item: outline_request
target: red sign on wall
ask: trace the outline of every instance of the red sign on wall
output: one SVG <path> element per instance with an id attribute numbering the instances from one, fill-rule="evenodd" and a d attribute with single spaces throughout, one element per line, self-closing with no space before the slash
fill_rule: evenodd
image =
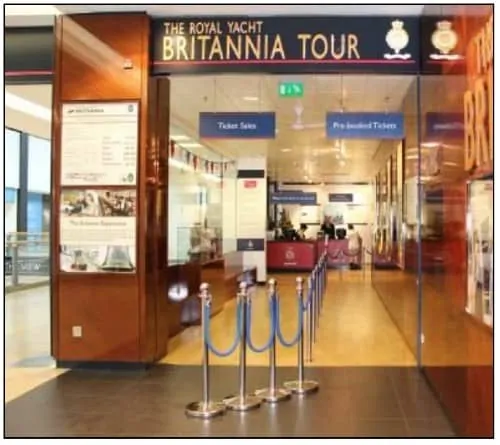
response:
<path id="1" fill-rule="evenodd" d="M 256 188 L 257 184 L 257 181 L 255 180 L 245 180 L 244 183 L 244 188 Z"/>

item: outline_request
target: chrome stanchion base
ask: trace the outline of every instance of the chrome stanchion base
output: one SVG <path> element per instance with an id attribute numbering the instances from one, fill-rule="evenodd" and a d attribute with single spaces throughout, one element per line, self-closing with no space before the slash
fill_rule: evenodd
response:
<path id="1" fill-rule="evenodd" d="M 254 409 L 259 408 L 262 402 L 262 399 L 258 397 L 250 395 L 245 395 L 244 397 L 236 396 L 232 396 L 226 397 L 223 401 L 229 410 L 238 411 L 242 412 L 247 411 Z"/>
<path id="2" fill-rule="evenodd" d="M 275 403 L 289 399 L 291 396 L 291 392 L 285 389 L 279 388 L 264 388 L 266 389 L 257 390 L 255 393 L 256 396 L 260 398 L 264 401 L 270 403 Z"/>
<path id="3" fill-rule="evenodd" d="M 285 388 L 295 394 L 302 395 L 314 392 L 319 389 L 319 383 L 315 381 L 310 380 L 306 380 L 302 381 L 298 380 L 296 381 L 292 381 L 284 383 Z"/>
<path id="4" fill-rule="evenodd" d="M 226 407 L 224 403 L 218 402 L 209 401 L 206 405 L 204 402 L 193 402 L 187 405 L 185 409 L 186 416 L 206 419 L 222 415 L 226 411 Z"/>

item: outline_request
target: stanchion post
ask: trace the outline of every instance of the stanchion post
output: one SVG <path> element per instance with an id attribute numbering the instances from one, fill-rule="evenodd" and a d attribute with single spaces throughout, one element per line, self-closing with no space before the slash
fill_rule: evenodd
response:
<path id="1" fill-rule="evenodd" d="M 221 402 L 215 402 L 210 400 L 210 386 L 209 363 L 209 352 L 205 330 L 209 328 L 205 324 L 207 317 L 207 312 L 211 303 L 211 296 L 209 292 L 209 286 L 206 282 L 200 286 L 201 316 L 202 348 L 203 348 L 202 359 L 203 385 L 202 383 L 202 401 L 193 402 L 187 405 L 185 409 L 186 416 L 202 418 L 208 419 L 223 414 L 227 407 Z"/>
<path id="2" fill-rule="evenodd" d="M 315 275 L 311 274 L 308 281 L 308 294 L 310 291 L 311 299 L 307 298 L 307 300 L 309 303 L 306 309 L 306 314 L 305 318 L 306 322 L 306 327 L 305 331 L 307 336 L 307 340 L 306 359 L 309 363 L 313 361 L 313 314 L 312 307 L 314 288 L 314 276 Z"/>
<path id="3" fill-rule="evenodd" d="M 298 379 L 294 381 L 285 382 L 284 386 L 293 393 L 300 395 L 304 395 L 310 393 L 319 389 L 319 384 L 315 381 L 309 380 L 305 380 L 304 375 L 304 336 L 303 323 L 301 323 L 301 328 L 298 346 Z M 302 310 L 304 293 L 303 290 L 303 278 L 299 277 L 297 280 L 297 297 L 300 303 L 299 308 L 302 312 L 302 320 L 305 312 Z"/>
<path id="4" fill-rule="evenodd" d="M 316 315 L 317 309 L 318 285 L 317 267 L 316 265 L 312 272 L 313 280 L 313 286 L 310 304 L 307 308 L 307 313 L 306 317 L 310 320 L 310 334 L 314 343 L 316 343 L 316 337 L 317 319 Z M 312 360 L 312 353 L 311 355 L 311 362 Z"/>
<path id="5" fill-rule="evenodd" d="M 273 338 L 269 350 L 269 387 L 255 391 L 256 396 L 269 403 L 276 403 L 290 398 L 291 394 L 288 390 L 277 387 L 276 370 L 276 324 L 277 318 L 275 317 L 271 328 L 274 329 Z M 275 312 L 279 310 L 277 288 L 277 281 L 274 279 L 270 279 L 269 282 L 269 289 L 268 289 L 271 306 Z"/>
<path id="6" fill-rule="evenodd" d="M 237 396 L 230 396 L 225 398 L 224 402 L 229 409 L 237 411 L 243 412 L 258 408 L 262 402 L 262 398 L 252 395 L 246 393 L 246 369 L 247 365 L 246 361 L 247 343 L 247 316 L 249 300 L 247 285 L 245 282 L 240 282 L 240 291 L 238 296 L 241 300 L 242 304 L 242 321 L 240 347 L 239 368 L 239 392 Z"/>

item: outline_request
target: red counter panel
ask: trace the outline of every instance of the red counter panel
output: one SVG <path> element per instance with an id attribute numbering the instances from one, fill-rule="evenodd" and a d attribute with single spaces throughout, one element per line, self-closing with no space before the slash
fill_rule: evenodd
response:
<path id="1" fill-rule="evenodd" d="M 281 241 L 267 241 L 267 268 L 270 270 L 312 270 L 316 264 L 317 258 L 317 250 L 316 242 L 302 241 L 291 242 Z"/>

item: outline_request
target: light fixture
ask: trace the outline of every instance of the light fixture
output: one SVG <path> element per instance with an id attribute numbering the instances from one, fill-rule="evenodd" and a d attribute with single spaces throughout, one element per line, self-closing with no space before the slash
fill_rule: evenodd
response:
<path id="1" fill-rule="evenodd" d="M 258 101 L 259 99 L 259 97 L 253 96 L 247 96 L 243 97 L 243 100 L 248 101 Z"/>
<path id="2" fill-rule="evenodd" d="M 346 165 L 345 161 L 341 160 L 339 163 L 341 167 L 344 167 Z"/>
<path id="3" fill-rule="evenodd" d="M 190 142 L 188 143 L 182 143 L 181 146 L 185 148 L 201 148 L 204 146 L 196 142 Z"/>
<path id="4" fill-rule="evenodd" d="M 281 151 L 282 152 L 286 153 L 284 152 L 289 152 L 292 150 L 289 148 L 282 148 Z"/>
<path id="5" fill-rule="evenodd" d="M 438 142 L 424 142 L 420 145 L 422 145 L 422 147 L 431 148 L 436 148 L 440 146 L 441 144 Z"/>
<path id="6" fill-rule="evenodd" d="M 307 175 L 305 175 L 304 178 L 306 180 L 308 180 L 309 179 Z"/>
<path id="7" fill-rule="evenodd" d="M 33 116 L 33 117 L 48 121 L 51 121 L 51 110 L 38 104 L 32 102 L 15 95 L 7 91 L 6 90 L 4 96 L 5 102 L 5 106 L 19 112 Z"/>
<path id="8" fill-rule="evenodd" d="M 191 139 L 187 136 L 179 134 L 180 135 L 171 135 L 170 138 L 171 139 L 177 142 L 178 141 L 187 141 Z"/>

